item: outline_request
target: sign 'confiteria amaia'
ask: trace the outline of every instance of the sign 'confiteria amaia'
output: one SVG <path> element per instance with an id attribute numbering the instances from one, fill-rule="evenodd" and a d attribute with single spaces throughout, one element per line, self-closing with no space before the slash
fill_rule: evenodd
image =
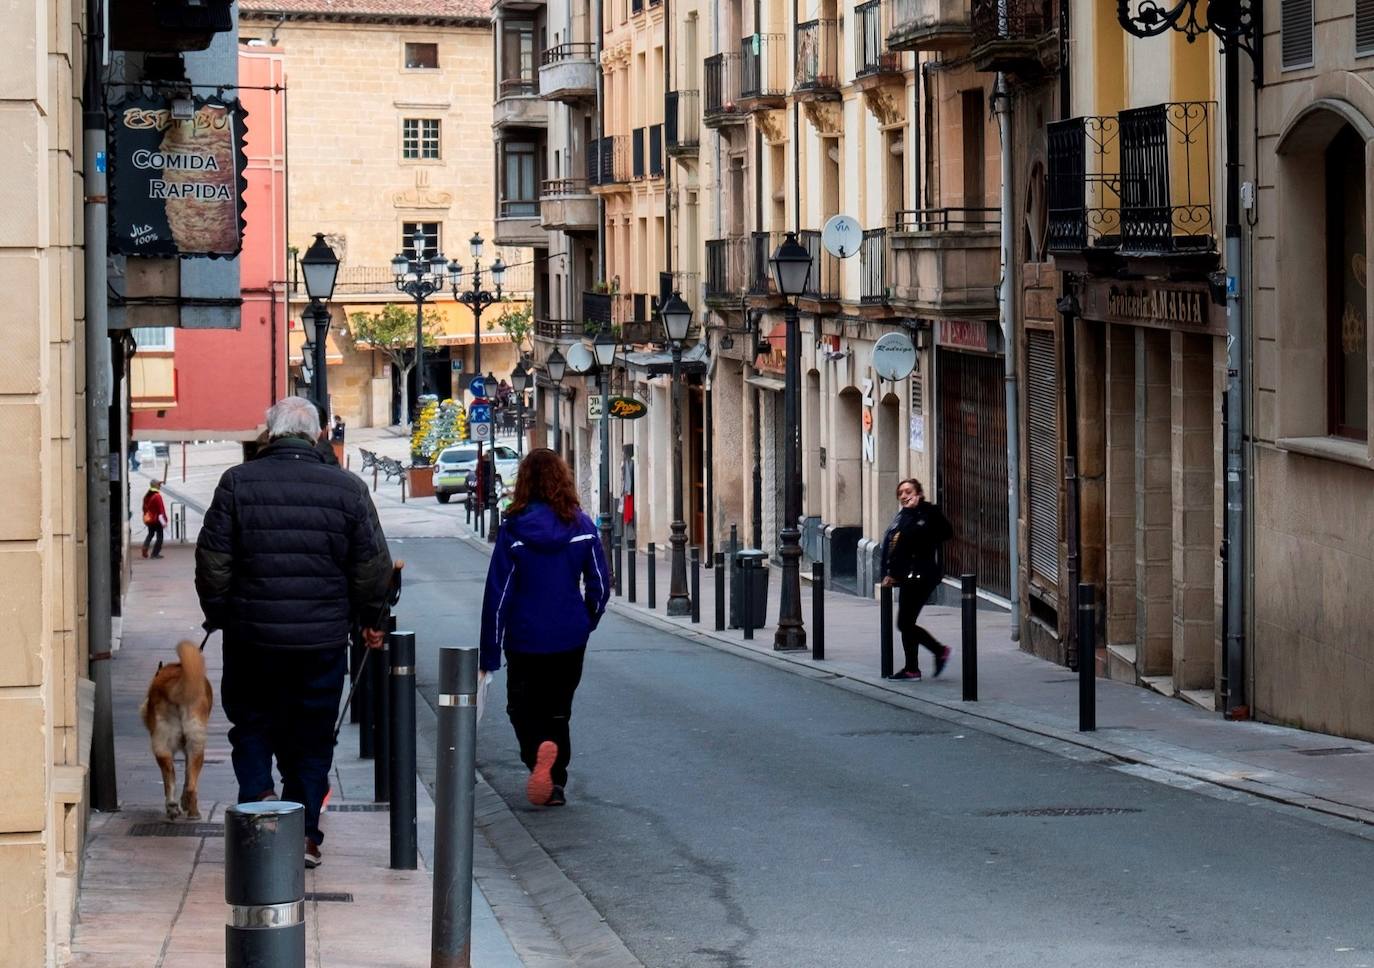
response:
<path id="1" fill-rule="evenodd" d="M 1206 284 L 1123 284 L 1119 282 L 1098 281 L 1085 286 L 1082 295 L 1083 317 L 1100 321 L 1158 328 L 1208 332 L 1224 336 L 1224 313 L 1213 320 L 1211 296 Z"/>

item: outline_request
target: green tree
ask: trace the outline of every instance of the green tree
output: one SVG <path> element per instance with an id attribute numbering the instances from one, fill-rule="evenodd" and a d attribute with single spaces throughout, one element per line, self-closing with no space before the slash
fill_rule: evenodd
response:
<path id="1" fill-rule="evenodd" d="M 523 354 L 530 343 L 533 329 L 533 315 L 532 304 L 528 302 L 517 304 L 505 299 L 501 314 L 488 323 L 488 330 L 504 329 L 519 355 Z"/>
<path id="2" fill-rule="evenodd" d="M 411 423 L 405 388 L 409 373 L 415 364 L 415 329 L 416 319 L 414 311 L 397 304 L 386 303 L 378 313 L 359 312 L 351 314 L 350 321 L 355 344 L 365 345 L 381 353 L 399 371 L 401 388 L 402 424 Z M 425 323 L 423 335 L 425 348 L 436 346 L 437 328 L 431 319 Z"/>

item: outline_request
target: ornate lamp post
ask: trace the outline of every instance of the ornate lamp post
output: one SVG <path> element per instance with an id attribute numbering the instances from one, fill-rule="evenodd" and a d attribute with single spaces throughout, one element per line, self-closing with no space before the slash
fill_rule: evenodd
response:
<path id="1" fill-rule="evenodd" d="M 807 249 L 798 243 L 795 232 L 789 232 L 770 260 L 777 291 L 786 298 L 785 319 L 786 330 L 785 409 L 786 440 L 784 450 L 784 521 L 780 534 L 782 565 L 782 580 L 779 617 L 773 647 L 780 651 L 798 651 L 806 648 L 806 635 L 802 620 L 800 590 L 801 444 L 801 433 L 799 408 L 800 352 L 799 313 L 796 300 L 805 291 L 812 268 L 812 258 Z"/>
<path id="2" fill-rule="evenodd" d="M 516 413 L 517 419 L 517 451 L 523 458 L 523 450 L 525 423 L 524 419 L 525 393 L 533 383 L 533 373 L 523 356 L 518 362 L 511 375 L 511 384 L 517 395 Z"/>
<path id="3" fill-rule="evenodd" d="M 328 401 L 325 344 L 331 318 L 325 305 L 332 297 L 339 266 L 338 258 L 321 233 L 316 233 L 313 242 L 299 260 L 310 304 L 301 318 L 307 344 L 303 348 L 303 369 L 311 379 L 311 399 L 328 410 Z M 314 351 L 310 366 L 304 366 L 304 355 Z"/>
<path id="4" fill-rule="evenodd" d="M 1227 716 L 1246 705 L 1244 667 L 1244 507 L 1243 398 L 1241 380 L 1241 357 L 1244 335 L 1241 315 L 1239 277 L 1241 263 L 1240 198 L 1240 50 L 1249 54 L 1257 80 L 1262 76 L 1262 0 L 1207 0 L 1204 18 L 1199 17 L 1200 0 L 1118 0 L 1118 21 L 1127 32 L 1138 37 L 1152 37 L 1171 30 L 1184 33 L 1189 43 L 1208 33 L 1218 36 L 1224 49 L 1225 177 L 1225 288 L 1227 300 L 1227 381 L 1222 420 L 1226 467 L 1225 502 L 1226 510 L 1223 543 L 1223 610 L 1226 644 L 1223 652 L 1224 706 Z"/>
<path id="5" fill-rule="evenodd" d="M 683 508 L 683 458 L 681 402 L 681 372 L 682 345 L 690 329 L 692 310 L 675 290 L 659 309 L 671 348 L 672 366 L 670 391 L 672 399 L 671 433 L 673 444 L 673 516 L 670 539 L 671 551 L 670 588 L 666 614 L 677 616 L 691 614 L 691 601 L 687 591 L 685 549 L 687 539 Z"/>
<path id="6" fill-rule="evenodd" d="M 613 561 L 611 550 L 612 534 L 610 480 L 609 390 L 611 375 L 618 344 L 608 325 L 603 325 L 592 343 L 597 363 L 601 397 L 600 444 L 601 453 L 600 470 L 600 511 L 598 525 L 605 558 L 608 563 Z"/>
<path id="7" fill-rule="evenodd" d="M 561 428 L 561 384 L 566 372 L 566 360 L 556 346 L 547 357 L 545 366 L 548 376 L 554 387 L 554 449 L 561 457 L 562 451 Z"/>
<path id="8" fill-rule="evenodd" d="M 423 329 L 423 306 L 426 299 L 444 288 L 445 282 L 444 277 L 447 264 L 442 252 L 437 251 L 429 258 L 425 257 L 425 234 L 417 227 L 411 238 L 412 253 L 399 253 L 393 257 L 391 264 L 396 288 L 413 299 L 416 306 L 416 405 L 411 414 L 412 423 L 416 418 L 419 398 L 426 394 L 426 376 L 424 362 Z"/>
<path id="9" fill-rule="evenodd" d="M 501 300 L 505 266 L 499 256 L 489 268 L 495 292 L 483 289 L 481 260 L 485 243 L 479 233 L 474 233 L 469 242 L 473 266 L 471 272 L 471 283 L 464 288 L 462 266 L 455 260 L 448 262 L 447 269 L 454 298 L 471 309 L 474 319 L 474 374 L 481 378 L 481 316 L 486 307 Z M 477 504 L 478 514 L 482 513 L 488 487 L 494 480 L 494 461 L 490 468 L 484 460 L 484 441 L 478 439 L 478 453 L 479 483 Z M 497 515 L 497 503 L 493 501 L 490 510 L 491 517 L 487 533 L 488 540 L 494 543 L 498 526 Z"/>

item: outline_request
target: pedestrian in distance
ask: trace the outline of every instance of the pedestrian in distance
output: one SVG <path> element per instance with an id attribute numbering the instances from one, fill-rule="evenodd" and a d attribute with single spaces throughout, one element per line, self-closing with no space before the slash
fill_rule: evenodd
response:
<path id="1" fill-rule="evenodd" d="M 150 483 L 142 502 L 142 517 L 146 530 L 145 538 L 142 547 L 142 557 L 157 559 L 162 557 L 161 552 L 164 539 L 164 528 L 168 521 L 164 501 L 160 492 L 161 481 L 154 479 Z M 152 551 L 150 556 L 150 544 Z"/>
<path id="2" fill-rule="evenodd" d="M 334 743 L 334 725 L 348 668 L 348 644 L 351 628 L 360 625 L 368 648 L 382 646 L 393 566 L 364 481 L 326 461 L 320 449 L 321 420 L 313 402 L 293 395 L 267 410 L 267 443 L 251 461 L 228 469 L 220 479 L 196 544 L 196 587 L 208 630 L 223 629 L 222 707 L 231 724 L 229 737 L 240 802 L 277 799 L 273 759 L 282 778 L 281 798 L 303 804 L 305 812 L 304 864 L 309 869 L 321 863 L 320 811 L 328 790 Z"/>
<path id="3" fill-rule="evenodd" d="M 936 505 L 925 499 L 922 484 L 914 478 L 901 481 L 895 491 L 900 508 L 884 536 L 881 561 L 882 585 L 897 588 L 899 595 L 897 625 L 901 635 L 905 666 L 890 677 L 899 680 L 918 680 L 922 678 L 919 666 L 919 648 L 924 645 L 935 657 L 933 676 L 937 677 L 943 672 L 952 650 L 937 641 L 933 635 L 918 624 L 919 616 L 943 577 L 942 546 L 953 534 L 951 525 Z"/>
<path id="4" fill-rule="evenodd" d="M 335 414 L 329 433 L 329 441 L 341 443 L 345 441 L 346 431 L 346 426 L 342 417 Z"/>
<path id="5" fill-rule="evenodd" d="M 582 511 L 570 469 L 558 454 L 544 447 L 532 450 L 520 464 L 511 505 L 498 531 L 486 583 L 481 628 L 479 667 L 484 677 L 498 670 L 504 650 L 507 673 L 507 712 L 519 742 L 521 760 L 530 771 L 526 792 L 532 805 L 562 806 L 566 801 L 567 770 L 571 758 L 570 719 L 574 694 L 581 679 L 587 641 L 601 619 L 609 597 L 608 571 L 595 523 Z"/>

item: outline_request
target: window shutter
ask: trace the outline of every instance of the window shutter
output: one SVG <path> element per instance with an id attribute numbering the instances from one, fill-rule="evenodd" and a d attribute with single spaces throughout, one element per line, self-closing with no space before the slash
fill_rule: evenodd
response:
<path id="1" fill-rule="evenodd" d="M 1027 401 L 1027 444 L 1029 460 L 1028 490 L 1029 536 L 1029 554 L 1031 569 L 1043 579 L 1058 585 L 1060 521 L 1059 459 L 1057 416 L 1058 388 L 1055 337 L 1052 331 L 1026 330 Z"/>
<path id="2" fill-rule="evenodd" d="M 1281 11 L 1281 59 L 1283 69 L 1310 67 L 1314 61 L 1314 35 L 1313 0 L 1282 0 Z"/>
<path id="3" fill-rule="evenodd" d="M 1374 0 L 1356 0 L 1355 31 L 1357 54 L 1374 54 Z"/>

